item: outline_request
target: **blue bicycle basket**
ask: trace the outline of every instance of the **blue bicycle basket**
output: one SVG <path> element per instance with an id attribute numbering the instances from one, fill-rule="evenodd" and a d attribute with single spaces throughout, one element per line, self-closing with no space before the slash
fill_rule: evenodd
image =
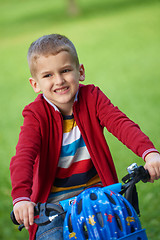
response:
<path id="1" fill-rule="evenodd" d="M 103 188 L 94 187 L 85 190 L 80 194 L 74 200 L 69 207 L 64 220 L 63 236 L 64 240 L 71 240 L 75 239 L 80 240 L 117 240 L 115 239 L 124 240 L 147 240 L 145 230 L 141 228 L 141 225 L 138 217 L 134 209 L 130 203 L 121 195 L 110 190 L 103 189 Z"/>

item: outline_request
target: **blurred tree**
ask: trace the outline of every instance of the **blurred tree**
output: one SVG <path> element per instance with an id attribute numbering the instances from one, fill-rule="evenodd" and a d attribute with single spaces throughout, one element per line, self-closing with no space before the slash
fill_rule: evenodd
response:
<path id="1" fill-rule="evenodd" d="M 68 4 L 68 11 L 69 15 L 75 16 L 79 14 L 80 13 L 80 9 L 79 8 L 76 0 L 67 0 Z"/>

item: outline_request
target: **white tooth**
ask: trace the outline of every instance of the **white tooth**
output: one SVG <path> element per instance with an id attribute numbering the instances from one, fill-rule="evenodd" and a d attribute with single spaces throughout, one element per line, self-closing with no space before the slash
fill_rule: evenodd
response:
<path id="1" fill-rule="evenodd" d="M 61 92 L 66 90 L 67 88 L 67 87 L 63 89 L 56 90 L 56 92 Z"/>

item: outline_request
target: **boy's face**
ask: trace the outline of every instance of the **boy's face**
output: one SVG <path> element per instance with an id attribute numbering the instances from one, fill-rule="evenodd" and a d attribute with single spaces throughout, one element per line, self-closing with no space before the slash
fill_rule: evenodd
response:
<path id="1" fill-rule="evenodd" d="M 72 58 L 70 54 L 66 51 L 62 51 L 56 55 L 43 56 L 43 55 L 39 56 L 36 61 L 36 70 L 34 78 L 30 78 L 31 85 L 36 93 L 42 92 L 48 100 L 50 100 L 53 104 L 57 106 L 62 113 L 67 115 L 72 114 L 72 108 L 75 96 L 76 93 L 79 87 L 79 81 L 83 81 L 85 79 L 84 68 L 82 64 L 78 67 L 77 67 Z"/>

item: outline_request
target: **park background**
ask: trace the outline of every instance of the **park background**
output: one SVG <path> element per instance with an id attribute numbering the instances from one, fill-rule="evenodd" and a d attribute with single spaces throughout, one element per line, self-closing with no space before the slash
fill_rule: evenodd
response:
<path id="1" fill-rule="evenodd" d="M 28 239 L 28 235 L 27 231 L 18 232 L 17 227 L 12 224 L 9 216 L 12 209 L 11 188 L 9 168 L 10 158 L 14 155 L 19 133 L 23 120 L 21 113 L 25 105 L 34 100 L 36 96 L 29 84 L 28 79 L 30 75 L 28 68 L 26 56 L 28 48 L 31 42 L 43 35 L 53 33 L 59 33 L 68 36 L 73 42 L 77 48 L 80 60 L 84 65 L 86 69 L 86 84 L 91 83 L 99 86 L 114 103 L 132 119 L 141 126 L 141 128 L 150 138 L 154 143 L 156 148 L 160 150 L 160 32 L 160 0 L 77 0 L 74 7 L 72 0 L 69 6 L 69 0 L 0 0 L 0 73 L 0 148 L 0 240 L 13 240 Z M 160 230 L 159 226 L 160 220 L 160 193 L 159 188 L 160 182 L 156 181 L 154 184 L 148 183 L 138 183 L 138 187 L 142 226 L 146 228 L 147 235 L 149 240 L 160 240 Z M 105 134 L 113 156 L 120 181 L 126 173 L 127 166 L 136 161 L 139 165 L 144 164 L 142 160 L 136 156 L 121 143 L 105 130 Z"/>

